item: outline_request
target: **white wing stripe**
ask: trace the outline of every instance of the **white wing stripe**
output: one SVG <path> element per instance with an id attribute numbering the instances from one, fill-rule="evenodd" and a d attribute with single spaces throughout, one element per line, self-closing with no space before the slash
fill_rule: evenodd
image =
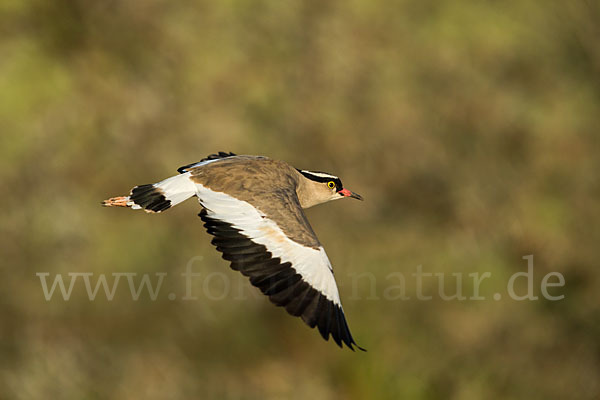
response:
<path id="1" fill-rule="evenodd" d="M 200 184 L 196 184 L 199 201 L 207 210 L 210 217 L 216 219 L 221 220 L 230 224 L 255 243 L 265 246 L 268 251 L 272 253 L 274 258 L 280 258 L 282 263 L 290 262 L 297 273 L 301 275 L 302 279 L 341 308 L 340 298 L 333 274 L 330 262 L 323 248 L 316 249 L 300 245 L 287 237 L 277 224 L 247 202 L 239 200 L 222 192 L 213 191 Z"/>

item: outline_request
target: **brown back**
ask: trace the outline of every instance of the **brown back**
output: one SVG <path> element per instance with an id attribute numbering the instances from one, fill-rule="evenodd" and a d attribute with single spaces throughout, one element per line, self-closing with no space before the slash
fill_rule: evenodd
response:
<path id="1" fill-rule="evenodd" d="M 214 191 L 223 192 L 237 199 L 248 202 L 277 224 L 288 237 L 298 243 L 308 247 L 319 248 L 320 244 L 302 209 L 296 192 L 301 176 L 295 169 L 284 162 L 260 156 L 234 156 L 193 168 L 189 170 L 194 181 Z"/>

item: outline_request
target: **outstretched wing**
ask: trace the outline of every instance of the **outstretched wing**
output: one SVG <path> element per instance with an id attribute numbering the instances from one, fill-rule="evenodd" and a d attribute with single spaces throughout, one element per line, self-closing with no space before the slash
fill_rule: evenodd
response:
<path id="1" fill-rule="evenodd" d="M 324 339 L 328 340 L 330 334 L 338 346 L 342 347 L 342 342 L 354 351 L 353 344 L 362 350 L 355 342 L 350 332 L 344 315 L 330 262 L 324 250 L 319 243 L 302 211 L 295 192 L 287 191 L 264 193 L 263 203 L 282 204 L 284 209 L 280 208 L 275 218 L 266 214 L 248 202 L 237 199 L 224 193 L 211 190 L 198 183 L 198 199 L 204 208 L 200 214 L 208 233 L 215 236 L 211 242 L 222 254 L 223 258 L 231 262 L 231 268 L 249 277 L 252 284 L 260 289 L 275 305 L 283 307 L 292 315 L 301 317 L 311 328 L 316 326 Z M 289 238 L 284 232 L 294 231 L 298 237 L 312 237 L 312 246 L 303 245 Z"/>
<path id="2" fill-rule="evenodd" d="M 212 154 L 204 158 L 197 162 L 186 165 L 178 168 L 176 172 L 183 173 L 184 173 L 189 169 L 196 167 L 200 165 L 206 161 L 210 161 L 231 157 L 235 156 L 237 155 L 232 152 L 225 152 L 219 151 L 218 153 Z"/>

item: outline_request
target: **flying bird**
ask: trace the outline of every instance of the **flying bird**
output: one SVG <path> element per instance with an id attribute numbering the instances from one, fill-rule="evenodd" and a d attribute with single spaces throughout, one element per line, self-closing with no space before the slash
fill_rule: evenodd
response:
<path id="1" fill-rule="evenodd" d="M 240 271 L 276 305 L 285 308 L 289 314 L 301 317 L 312 329 L 316 326 L 324 339 L 328 340 L 330 335 L 340 348 L 344 344 L 351 349 L 355 346 L 361 350 L 352 337 L 344 314 L 330 261 L 302 209 L 346 197 L 362 200 L 361 196 L 345 188 L 338 177 L 327 173 L 297 169 L 284 162 L 261 156 L 239 155 L 219 151 L 195 163 L 178 168 L 179 174 L 154 184 L 147 184 L 134 187 L 128 196 L 115 197 L 105 200 L 102 205 L 112 207 L 127 207 L 153 213 L 160 213 L 196 195 L 202 208 L 199 214 L 208 233 L 214 236 L 212 243 L 234 270 Z"/>

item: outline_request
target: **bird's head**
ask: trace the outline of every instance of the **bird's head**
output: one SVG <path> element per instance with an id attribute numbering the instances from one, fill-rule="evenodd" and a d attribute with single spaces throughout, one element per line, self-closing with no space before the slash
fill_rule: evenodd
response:
<path id="1" fill-rule="evenodd" d="M 300 187 L 303 188 L 299 194 L 300 201 L 303 208 L 307 208 L 319 204 L 334 200 L 340 199 L 345 197 L 349 197 L 360 200 L 363 200 L 362 196 L 349 190 L 344 188 L 339 177 L 324 172 L 301 170 L 297 170 L 303 177 Z"/>

